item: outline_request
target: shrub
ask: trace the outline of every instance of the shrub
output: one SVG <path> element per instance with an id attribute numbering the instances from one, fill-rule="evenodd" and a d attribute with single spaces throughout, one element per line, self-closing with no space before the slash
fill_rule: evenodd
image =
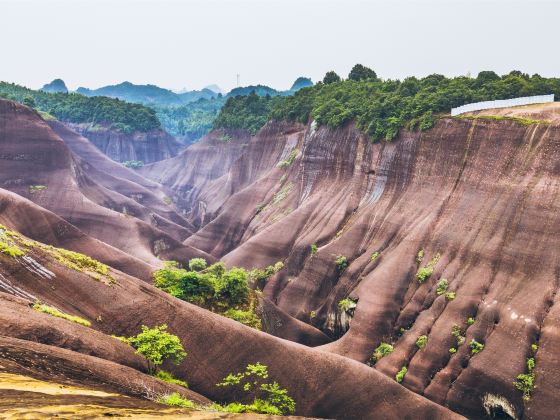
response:
<path id="1" fill-rule="evenodd" d="M 467 320 L 467 324 L 470 326 L 474 324 L 475 322 L 475 318 L 471 317 L 470 316 Z"/>
<path id="2" fill-rule="evenodd" d="M 150 328 L 144 325 L 141 327 L 142 331 L 136 336 L 128 338 L 128 343 L 135 348 L 137 353 L 143 355 L 148 362 L 148 366 L 151 372 L 158 366 L 159 366 L 166 360 L 170 360 L 179 365 L 186 357 L 187 355 L 180 340 L 177 336 L 167 332 L 168 325 L 164 324 L 158 327 Z M 154 368 L 150 367 L 154 364 Z"/>
<path id="3" fill-rule="evenodd" d="M 472 339 L 469 345 L 469 346 L 471 350 L 471 354 L 476 354 L 481 352 L 484 348 L 484 344 L 479 343 L 479 342 L 474 339 Z"/>
<path id="4" fill-rule="evenodd" d="M 527 373 L 519 374 L 514 384 L 517 389 L 523 392 L 523 398 L 525 401 L 529 401 L 533 390 L 535 387 L 534 383 L 535 377 L 534 369 L 535 367 L 535 358 L 531 357 L 527 359 Z M 537 347 L 533 343 L 532 348 L 533 352 L 537 350 L 533 350 L 533 346 Z"/>
<path id="5" fill-rule="evenodd" d="M 426 252 L 422 249 L 420 249 L 416 257 L 416 262 L 420 264 L 421 263 L 422 263 L 425 253 Z"/>
<path id="6" fill-rule="evenodd" d="M 198 272 L 203 270 L 207 268 L 207 263 L 205 259 L 201 258 L 194 258 L 189 261 L 189 269 L 192 271 L 196 271 Z"/>
<path id="7" fill-rule="evenodd" d="M 347 268 L 348 264 L 347 258 L 345 257 L 346 256 L 338 255 L 335 260 L 336 265 L 339 271 L 343 271 Z"/>
<path id="8" fill-rule="evenodd" d="M 43 191 L 47 189 L 47 186 L 43 185 L 30 185 L 29 187 L 29 191 L 32 195 L 33 194 Z"/>
<path id="9" fill-rule="evenodd" d="M 182 397 L 178 393 L 174 393 L 169 395 L 163 396 L 157 399 L 156 401 L 163 404 L 170 406 L 185 408 L 194 408 L 196 407 L 195 403 L 190 400 L 186 399 Z"/>
<path id="10" fill-rule="evenodd" d="M 370 258 L 371 262 L 375 262 L 379 257 L 380 256 L 380 252 L 376 251 L 374 252 L 373 252 Z"/>
<path id="11" fill-rule="evenodd" d="M 446 279 L 442 279 L 438 282 L 436 292 L 438 296 L 444 294 L 447 290 L 449 284 L 447 280 Z"/>
<path id="12" fill-rule="evenodd" d="M 210 275 L 198 273 L 194 271 L 182 271 L 178 283 L 178 294 L 175 296 L 192 303 L 203 304 L 214 297 L 215 288 Z"/>
<path id="13" fill-rule="evenodd" d="M 416 342 L 416 346 L 420 349 L 422 349 L 426 346 L 428 339 L 429 338 L 425 335 L 420 335 L 422 336 L 419 336 Z"/>
<path id="14" fill-rule="evenodd" d="M 314 256 L 318 251 L 318 246 L 316 244 L 312 244 L 311 247 L 311 256 Z"/>
<path id="15" fill-rule="evenodd" d="M 382 358 L 392 353 L 394 349 L 394 348 L 391 344 L 384 342 L 382 342 L 374 351 L 373 356 L 372 354 L 371 360 L 372 364 L 374 364 Z"/>
<path id="16" fill-rule="evenodd" d="M 58 309 L 49 306 L 45 304 L 39 303 L 41 302 L 36 302 L 32 308 L 38 311 L 76 323 L 87 327 L 91 327 L 91 322 L 77 316 L 70 315 L 58 310 Z"/>
<path id="17" fill-rule="evenodd" d="M 248 273 L 243 268 L 234 268 L 224 273 L 218 283 L 219 287 L 219 294 L 230 304 L 235 305 L 240 304 L 245 302 L 249 294 L 248 281 Z"/>
<path id="18" fill-rule="evenodd" d="M 398 383 L 401 383 L 403 380 L 408 370 L 406 366 L 403 366 L 396 375 L 395 378 Z"/>
<path id="19" fill-rule="evenodd" d="M 15 245 L 10 245 L 6 242 L 0 241 L 0 252 L 14 258 L 19 257 L 25 255 L 25 252 Z"/>
<path id="20" fill-rule="evenodd" d="M 285 160 L 279 162 L 277 165 L 280 168 L 285 168 L 289 167 L 293 163 L 296 158 L 298 154 L 298 150 L 296 149 L 295 149 L 290 152 L 290 153 Z"/>
<path id="21" fill-rule="evenodd" d="M 462 345 L 465 341 L 465 337 L 462 332 L 461 328 L 457 325 L 456 324 L 452 326 L 452 331 L 451 335 L 456 338 L 458 347 L 459 346 Z"/>
<path id="22" fill-rule="evenodd" d="M 224 312 L 224 316 L 234 320 L 250 327 L 254 328 L 258 330 L 262 330 L 262 324 L 261 320 L 254 311 L 254 307 L 252 303 L 247 310 L 231 308 Z"/>
<path id="23" fill-rule="evenodd" d="M 457 352 L 457 349 L 453 347 L 449 349 L 449 353 L 454 354 Z"/>
<path id="24" fill-rule="evenodd" d="M 440 255 L 441 254 L 436 254 L 428 263 L 427 265 L 419 269 L 416 275 L 417 279 L 418 279 L 419 283 L 423 283 L 433 274 L 434 268 L 438 261 L 439 261 Z M 423 258 L 423 253 L 422 255 L 422 260 Z"/>
<path id="25" fill-rule="evenodd" d="M 339 308 L 343 311 L 345 312 L 349 312 L 355 309 L 357 305 L 356 301 L 352 299 L 348 298 L 343 298 L 345 299 L 340 300 L 338 304 Z"/>
<path id="26" fill-rule="evenodd" d="M 446 299 L 449 301 L 451 301 L 455 299 L 456 297 L 456 292 L 450 292 L 446 293 Z"/>
<path id="27" fill-rule="evenodd" d="M 235 374 L 230 374 L 224 378 L 222 382 L 216 385 L 220 387 L 233 386 L 238 387 L 246 393 L 254 398 L 253 403 L 248 405 L 246 404 L 234 403 L 226 406 L 226 410 L 230 411 L 233 409 L 247 411 L 234 411 L 237 412 L 250 412 L 274 414 L 294 414 L 296 406 L 295 401 L 290 397 L 287 390 L 279 387 L 281 386 L 275 381 L 270 382 L 266 380 L 269 378 L 268 367 L 257 362 L 256 364 L 248 364 L 245 371 Z"/>
<path id="28" fill-rule="evenodd" d="M 184 381 L 178 379 L 173 376 L 172 374 L 162 370 L 159 370 L 156 374 L 155 376 L 161 380 L 165 381 L 165 382 L 181 386 L 188 388 L 188 384 Z"/>

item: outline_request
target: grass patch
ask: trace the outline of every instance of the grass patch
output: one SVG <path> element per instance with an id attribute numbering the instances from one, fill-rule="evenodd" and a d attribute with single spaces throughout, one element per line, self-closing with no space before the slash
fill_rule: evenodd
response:
<path id="1" fill-rule="evenodd" d="M 157 378 L 168 383 L 178 385 L 183 387 L 188 388 L 188 384 L 186 382 L 176 378 L 170 373 L 162 370 L 159 370 L 155 375 Z"/>
<path id="2" fill-rule="evenodd" d="M 290 152 L 290 153 L 285 160 L 280 161 L 277 165 L 277 167 L 281 168 L 285 168 L 289 167 L 293 163 L 297 156 L 299 152 L 296 148 Z"/>
<path id="3" fill-rule="evenodd" d="M 179 393 L 171 394 L 159 397 L 156 401 L 162 404 L 175 407 L 188 408 L 196 408 L 196 404 L 192 401 L 185 398 L 181 397 Z"/>
<path id="4" fill-rule="evenodd" d="M 29 192 L 32 194 L 38 193 L 47 189 L 47 186 L 43 185 L 30 185 L 29 188 Z"/>
<path id="5" fill-rule="evenodd" d="M 38 302 L 33 305 L 32 309 L 60 318 L 79 324 L 85 326 L 90 327 L 92 323 L 80 317 L 67 314 L 45 304 Z"/>
<path id="6" fill-rule="evenodd" d="M 470 120 L 480 120 L 503 121 L 512 121 L 517 123 L 521 125 L 528 126 L 540 124 L 549 124 L 552 122 L 548 120 L 537 120 L 525 118 L 509 116 L 493 115 L 478 115 L 476 116 L 469 115 L 465 116 L 459 116 L 455 118 Z"/>

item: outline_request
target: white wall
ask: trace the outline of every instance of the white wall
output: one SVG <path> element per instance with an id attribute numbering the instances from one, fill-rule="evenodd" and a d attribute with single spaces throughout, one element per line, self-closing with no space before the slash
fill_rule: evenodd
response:
<path id="1" fill-rule="evenodd" d="M 545 95 L 515 98 L 511 99 L 490 101 L 480 102 L 468 104 L 452 109 L 450 114 L 453 116 L 459 115 L 463 113 L 481 110 L 499 108 L 505 108 L 524 105 L 547 103 L 554 102 L 554 93 L 549 95 Z"/>

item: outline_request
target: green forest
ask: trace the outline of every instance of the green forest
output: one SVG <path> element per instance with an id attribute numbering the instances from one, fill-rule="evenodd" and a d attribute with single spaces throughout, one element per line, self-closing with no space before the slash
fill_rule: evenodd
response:
<path id="1" fill-rule="evenodd" d="M 14 84 L 0 82 L 0 97 L 18 101 L 53 116 L 58 120 L 75 123 L 86 123 L 109 124 L 114 128 L 126 133 L 137 131 L 145 132 L 154 129 L 160 128 L 160 123 L 154 110 L 143 105 L 130 103 L 106 97 L 89 97 L 73 93 L 49 93 L 33 90 Z"/>
<path id="2" fill-rule="evenodd" d="M 380 80 L 374 71 L 356 64 L 345 81 L 333 72 L 327 73 L 323 81 L 298 91 L 293 96 L 279 97 L 257 97 L 253 95 L 242 97 L 230 97 L 213 125 L 217 128 L 242 128 L 254 133 L 270 119 L 292 121 L 306 123 L 311 119 L 332 128 L 340 127 L 350 121 L 355 121 L 359 129 L 368 134 L 373 141 L 384 139 L 389 141 L 396 137 L 401 128 L 427 130 L 433 126 L 438 116 L 448 114 L 453 107 L 474 102 L 553 93 L 560 98 L 560 79 L 542 77 L 537 74 L 531 76 L 517 71 L 501 76 L 491 71 L 483 71 L 476 77 L 463 76 L 451 78 L 436 74 L 422 78 L 410 77 L 403 80 Z"/>

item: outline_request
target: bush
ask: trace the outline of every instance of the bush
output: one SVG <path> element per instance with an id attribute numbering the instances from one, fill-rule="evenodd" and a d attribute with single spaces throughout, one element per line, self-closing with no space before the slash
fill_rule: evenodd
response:
<path id="1" fill-rule="evenodd" d="M 184 271 L 181 276 L 178 283 L 178 287 L 179 291 L 176 297 L 194 303 L 202 305 L 213 298 L 215 292 L 215 288 L 211 276 L 205 274 L 201 274 L 194 271 Z"/>
<path id="2" fill-rule="evenodd" d="M 188 384 L 184 381 L 178 379 L 173 376 L 172 374 L 162 370 L 159 370 L 156 374 L 155 376 L 161 380 L 162 380 L 168 383 L 178 385 L 183 387 L 188 388 Z"/>
<path id="3" fill-rule="evenodd" d="M 388 355 L 393 352 L 394 348 L 391 344 L 383 342 L 375 349 L 370 361 L 374 364 L 382 358 Z"/>
<path id="4" fill-rule="evenodd" d="M 219 294 L 231 305 L 243 304 L 247 299 L 249 293 L 248 282 L 248 274 L 243 268 L 234 268 L 224 273 L 218 283 L 219 287 Z"/>
<path id="5" fill-rule="evenodd" d="M 13 258 L 18 257 L 25 255 L 25 252 L 15 245 L 10 245 L 6 242 L 0 241 L 0 252 Z"/>
<path id="6" fill-rule="evenodd" d="M 205 259 L 201 258 L 194 258 L 189 261 L 189 269 L 192 271 L 196 271 L 198 272 L 203 270 L 207 268 L 207 263 Z"/>
<path id="7" fill-rule="evenodd" d="M 427 265 L 423 267 L 418 270 L 416 276 L 419 282 L 419 283 L 423 283 L 433 274 L 434 268 L 438 261 L 439 261 L 440 255 L 436 254 L 428 263 Z M 422 260 L 424 254 L 422 252 Z M 418 258 L 417 256 L 417 260 L 418 262 Z"/>
<path id="8" fill-rule="evenodd" d="M 374 252 L 373 252 L 370 258 L 371 263 L 372 262 L 375 262 L 379 257 L 380 256 L 380 252 L 376 251 Z"/>
<path id="9" fill-rule="evenodd" d="M 447 280 L 446 279 L 442 279 L 438 282 L 436 292 L 438 296 L 444 294 L 447 290 L 449 284 Z"/>
<path id="10" fill-rule="evenodd" d="M 281 386 L 275 381 L 270 382 L 266 380 L 269 378 L 268 367 L 257 362 L 256 364 L 248 364 L 245 371 L 235 374 L 230 374 L 224 378 L 222 382 L 216 385 L 222 387 L 234 386 L 241 389 L 250 396 L 254 397 L 253 404 L 247 404 L 233 403 L 225 407 L 226 411 L 237 410 L 246 410 L 244 411 L 231 411 L 234 412 L 249 412 L 273 414 L 282 415 L 291 414 L 295 413 L 296 403 L 289 395 L 287 390 L 279 387 Z"/>
<path id="11" fill-rule="evenodd" d="M 343 298 L 345 299 L 340 300 L 338 304 L 339 308 L 343 311 L 345 312 L 349 312 L 355 309 L 357 305 L 356 301 L 352 299 L 348 298 Z"/>
<path id="12" fill-rule="evenodd" d="M 178 393 L 174 393 L 169 395 L 163 396 L 157 399 L 157 402 L 170 406 L 185 408 L 196 408 L 195 403 L 190 400 L 186 399 L 182 397 Z"/>
<path id="13" fill-rule="evenodd" d="M 469 317 L 467 321 L 467 324 L 470 326 L 474 324 L 475 322 L 475 318 L 471 317 Z"/>
<path id="14" fill-rule="evenodd" d="M 479 342 L 474 339 L 472 339 L 469 345 L 469 346 L 471 350 L 471 354 L 477 354 L 481 352 L 484 348 L 484 344 L 479 343 Z"/>
<path id="15" fill-rule="evenodd" d="M 318 251 L 318 246 L 316 244 L 312 244 L 311 247 L 311 256 L 314 256 Z"/>
<path id="16" fill-rule="evenodd" d="M 401 383 L 403 380 L 408 370 L 406 366 L 403 366 L 396 375 L 395 378 L 398 383 Z"/>
<path id="17" fill-rule="evenodd" d="M 345 256 L 339 255 L 335 258 L 336 267 L 337 265 L 338 270 L 342 272 L 343 271 L 347 268 L 348 264 L 347 258 Z"/>
<path id="18" fill-rule="evenodd" d="M 526 402 L 530 400 L 531 394 L 535 387 L 534 383 L 535 377 L 535 371 L 534 373 L 535 365 L 535 361 L 534 357 L 527 358 L 527 373 L 519 374 L 514 384 L 517 389 L 523 392 L 523 398 Z M 533 352 L 537 351 L 536 350 L 536 345 L 533 343 L 532 348 Z"/>
<path id="19" fill-rule="evenodd" d="M 455 299 L 456 297 L 456 292 L 448 292 L 446 295 L 446 299 L 449 301 L 451 301 Z"/>
<path id="20" fill-rule="evenodd" d="M 247 310 L 244 310 L 231 308 L 224 312 L 224 316 L 234 320 L 243 324 L 250 327 L 254 328 L 258 330 L 262 330 L 262 323 L 260 318 L 255 314 L 253 304 L 251 304 Z"/>
<path id="21" fill-rule="evenodd" d="M 453 347 L 449 349 L 449 353 L 454 354 L 457 352 L 457 349 Z"/>
<path id="22" fill-rule="evenodd" d="M 428 339 L 429 338 L 425 335 L 420 335 L 422 336 L 419 336 L 416 342 L 416 346 L 420 349 L 422 349 L 426 346 Z"/>
<path id="23" fill-rule="evenodd" d="M 179 338 L 175 335 L 171 334 L 167 332 L 168 325 L 164 324 L 158 327 L 150 328 L 146 326 L 141 327 L 142 331 L 137 336 L 131 337 L 127 340 L 130 345 L 135 348 L 137 353 L 143 355 L 148 362 L 149 371 L 153 372 L 154 368 L 161 365 L 166 360 L 170 360 L 178 365 L 186 358 L 187 354 L 184 349 Z M 152 369 L 151 365 L 155 366 Z"/>

